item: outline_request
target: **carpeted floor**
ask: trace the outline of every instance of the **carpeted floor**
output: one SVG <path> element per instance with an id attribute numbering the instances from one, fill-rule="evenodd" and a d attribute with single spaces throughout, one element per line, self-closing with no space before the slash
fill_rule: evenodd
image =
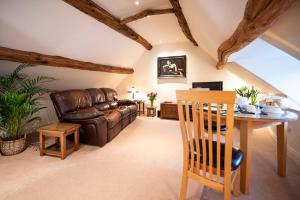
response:
<path id="1" fill-rule="evenodd" d="M 178 121 L 162 120 L 155 118 L 140 117 L 125 129 L 113 141 L 102 148 L 82 145 L 79 151 L 73 153 L 62 161 L 58 158 L 46 156 L 40 158 L 38 149 L 32 147 L 18 155 L 10 157 L 0 157 L 0 199 L 7 200 L 23 199 L 40 200 L 58 200 L 62 199 L 67 200 L 92 200 L 96 199 L 107 200 L 177 200 L 180 188 L 182 160 L 182 146 Z M 242 195 L 237 199 L 300 199 L 300 171 L 298 166 L 289 159 L 287 178 L 279 178 L 276 174 L 275 145 L 270 136 L 262 130 L 255 132 L 253 139 L 255 146 L 253 150 L 252 175 L 250 195 Z M 205 188 L 199 184 L 192 181 L 189 183 L 188 200 L 207 199 L 211 200 L 222 199 L 222 194 Z"/>

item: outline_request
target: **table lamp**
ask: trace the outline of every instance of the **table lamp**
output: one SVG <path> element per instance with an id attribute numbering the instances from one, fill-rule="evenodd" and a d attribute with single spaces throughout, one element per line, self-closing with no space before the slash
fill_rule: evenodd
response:
<path id="1" fill-rule="evenodd" d="M 134 86 L 132 87 L 128 90 L 128 93 L 132 93 L 132 98 L 134 101 L 134 94 L 140 92 L 136 89 L 138 88 L 135 88 Z"/>

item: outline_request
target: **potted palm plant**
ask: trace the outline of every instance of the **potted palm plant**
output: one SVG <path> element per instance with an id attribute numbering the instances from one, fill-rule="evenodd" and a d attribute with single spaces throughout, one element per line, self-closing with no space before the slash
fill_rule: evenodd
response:
<path id="1" fill-rule="evenodd" d="M 259 93 L 258 89 L 257 91 L 252 85 L 251 89 L 246 86 L 243 86 L 243 87 L 236 89 L 236 92 L 239 96 L 247 98 L 251 105 L 256 105 L 257 103 L 257 97 Z"/>
<path id="2" fill-rule="evenodd" d="M 238 103 L 241 112 L 255 113 L 259 113 L 260 112 L 258 108 L 257 110 L 257 99 L 259 92 L 259 91 L 252 86 L 251 88 L 246 87 L 248 86 L 243 86 L 243 87 L 236 89 L 236 92 L 239 96 L 237 100 L 237 105 Z M 251 105 L 248 105 L 249 104 Z"/>
<path id="3" fill-rule="evenodd" d="M 46 108 L 40 104 L 40 100 L 43 94 L 44 94 L 50 91 L 48 89 L 43 87 L 42 85 L 55 79 L 48 77 L 44 76 L 40 76 L 32 78 L 20 72 L 25 68 L 34 66 L 33 65 L 25 64 L 21 64 L 9 75 L 0 77 L 0 147 L 0 151 L 2 155 L 14 155 L 19 153 L 26 149 L 26 137 L 25 130 L 28 125 L 37 120 L 42 120 L 36 115 L 39 110 Z"/>

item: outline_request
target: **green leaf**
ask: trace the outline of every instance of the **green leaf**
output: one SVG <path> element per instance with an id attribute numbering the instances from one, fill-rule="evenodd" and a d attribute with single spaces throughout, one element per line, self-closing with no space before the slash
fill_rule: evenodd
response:
<path id="1" fill-rule="evenodd" d="M 41 120 L 39 116 L 35 116 L 38 112 L 46 107 L 42 106 L 40 102 L 42 95 L 50 91 L 50 90 L 42 86 L 56 79 L 44 76 L 40 76 L 33 78 L 21 73 L 23 69 L 29 67 L 33 67 L 33 65 L 25 64 L 20 64 L 10 75 L 2 76 L 0 78 L 0 126 L 7 130 L 7 139 L 19 139 L 22 135 L 26 126 L 30 123 L 37 120 Z"/>

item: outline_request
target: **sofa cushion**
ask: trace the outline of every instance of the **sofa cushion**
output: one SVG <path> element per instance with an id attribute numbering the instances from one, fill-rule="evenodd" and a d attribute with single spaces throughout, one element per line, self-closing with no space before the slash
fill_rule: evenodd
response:
<path id="1" fill-rule="evenodd" d="M 99 116 L 104 115 L 104 113 L 100 111 L 95 108 L 91 107 L 91 108 L 82 109 L 77 111 L 70 112 L 63 115 L 62 118 L 64 120 L 83 120 L 95 118 Z"/>
<path id="2" fill-rule="evenodd" d="M 130 109 L 126 106 L 121 106 L 117 109 L 118 113 L 119 111 L 122 117 L 122 119 L 123 119 L 129 116 L 130 114 Z"/>
<path id="3" fill-rule="evenodd" d="M 135 105 L 137 104 L 133 101 L 128 99 L 121 99 L 123 100 L 118 100 L 118 104 L 119 106 L 126 105 Z"/>
<path id="4" fill-rule="evenodd" d="M 97 104 L 102 103 L 106 101 L 105 95 L 101 89 L 97 88 L 88 88 L 90 89 L 86 89 L 89 93 L 92 99 L 92 101 L 94 105 Z"/>
<path id="5" fill-rule="evenodd" d="M 107 121 L 108 125 L 108 128 L 112 128 L 121 121 L 122 118 L 120 112 L 119 112 L 116 110 L 110 110 L 105 112 L 105 117 Z"/>
<path id="6" fill-rule="evenodd" d="M 101 88 L 101 89 L 104 93 L 106 97 L 106 101 L 116 101 L 118 100 L 118 96 L 116 91 L 114 89 L 108 88 Z"/>
<path id="7" fill-rule="evenodd" d="M 116 101 L 111 101 L 113 102 L 109 102 L 110 109 L 113 109 L 118 108 L 118 102 Z"/>
<path id="8" fill-rule="evenodd" d="M 54 104 L 55 108 L 59 113 L 60 115 L 64 115 L 65 113 L 74 111 L 90 107 L 92 106 L 92 100 L 90 94 L 85 90 L 67 90 L 69 91 L 64 91 L 52 93 L 50 96 Z"/>
<path id="9" fill-rule="evenodd" d="M 137 112 L 137 105 L 128 105 L 130 106 L 126 106 L 129 108 L 130 112 L 130 114 L 136 114 Z"/>
<path id="10" fill-rule="evenodd" d="M 94 107 L 101 111 L 104 111 L 109 109 L 110 107 L 109 103 L 105 102 L 106 103 L 102 103 L 94 105 Z"/>

